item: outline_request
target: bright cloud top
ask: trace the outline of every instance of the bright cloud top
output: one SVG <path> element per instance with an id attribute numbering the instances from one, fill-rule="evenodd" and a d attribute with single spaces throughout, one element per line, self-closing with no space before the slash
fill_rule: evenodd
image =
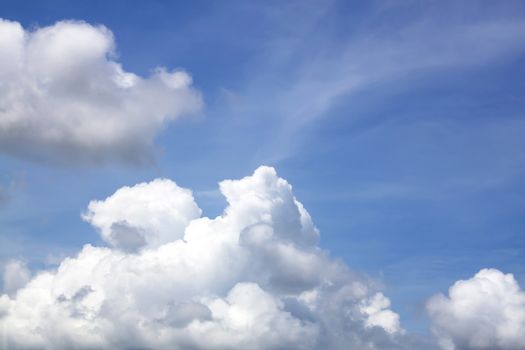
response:
<path id="1" fill-rule="evenodd" d="M 512 274 L 506 274 L 494 269 L 483 269 L 470 279 L 458 281 L 449 289 L 449 296 L 438 295 L 429 300 L 427 307 L 434 324 L 434 331 L 439 336 L 442 347 L 447 350 L 460 349 L 525 349 L 525 292 L 520 287 Z"/>
<path id="2" fill-rule="evenodd" d="M 168 71 L 164 68 L 156 68 L 150 77 L 144 78 L 126 71 L 114 59 L 115 42 L 112 33 L 104 26 L 93 26 L 82 22 L 64 21 L 32 31 L 25 31 L 19 23 L 0 19 L 0 151 L 14 155 L 61 162 L 103 161 L 109 159 L 116 159 L 133 162 L 144 162 L 150 160 L 154 136 L 167 121 L 200 110 L 202 103 L 200 94 L 193 89 L 191 76 L 182 71 Z"/>
<path id="3" fill-rule="evenodd" d="M 200 217 L 201 211 L 195 202 L 190 190 L 180 188 L 174 182 L 164 179 L 158 179 L 148 183 L 144 183 L 131 187 L 124 187 L 118 190 L 115 194 L 103 201 L 92 201 L 89 205 L 88 212 L 82 217 L 99 230 L 103 239 L 112 246 L 127 251 L 134 251 L 144 247 L 156 248 L 164 244 L 184 238 L 184 231 L 189 222 Z"/>
<path id="4" fill-rule="evenodd" d="M 398 316 L 389 309 L 389 299 L 373 290 L 368 282 L 341 263 L 332 259 L 317 246 L 319 234 L 306 210 L 293 196 L 291 185 L 277 176 L 273 168 L 261 167 L 251 176 L 238 180 L 227 180 L 220 183 L 220 188 L 229 203 L 223 214 L 215 218 L 202 217 L 190 191 L 179 187 L 172 181 L 164 179 L 122 188 L 103 201 L 92 201 L 84 217 L 98 229 L 111 248 L 86 245 L 76 257 L 64 259 L 56 271 L 40 272 L 16 291 L 0 297 L 0 325 L 5 331 L 7 346 L 17 348 L 98 348 L 241 349 L 349 349 L 376 349 L 379 343 L 392 349 L 403 335 Z"/>

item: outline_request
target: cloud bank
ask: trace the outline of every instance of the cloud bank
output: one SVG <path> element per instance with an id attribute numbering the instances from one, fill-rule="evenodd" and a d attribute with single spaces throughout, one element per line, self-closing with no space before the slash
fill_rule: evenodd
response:
<path id="1" fill-rule="evenodd" d="M 97 229 L 107 246 L 85 245 L 77 256 L 64 259 L 55 270 L 42 271 L 32 275 L 23 263 L 14 260 L 6 266 L 4 276 L 4 295 L 0 295 L 0 328 L 3 332 L 3 347 L 16 349 L 119 349 L 140 348 L 163 349 L 435 349 L 522 349 L 525 326 L 525 294 L 512 276 L 493 269 L 482 270 L 470 280 L 456 282 L 449 290 L 449 296 L 438 295 L 428 300 L 427 307 L 436 338 L 422 337 L 407 333 L 401 326 L 399 315 L 390 309 L 390 300 L 375 288 L 374 284 L 319 248 L 319 233 L 306 209 L 293 195 L 291 185 L 277 175 L 272 167 L 260 167 L 252 175 L 239 180 L 225 180 L 219 184 L 228 204 L 222 215 L 215 218 L 202 217 L 191 191 L 166 178 L 119 189 L 105 200 L 93 200 L 82 217 Z"/>
<path id="2" fill-rule="evenodd" d="M 202 102 L 200 95 L 192 86 L 192 78 L 185 71 L 169 71 L 164 68 L 156 68 L 149 77 L 145 78 L 124 70 L 115 59 L 115 43 L 112 33 L 104 26 L 93 26 L 83 22 L 63 21 L 31 31 L 24 30 L 19 23 L 0 19 L 0 151 L 11 155 L 57 162 L 100 162 L 108 160 L 118 160 L 128 162 L 149 162 L 152 158 L 153 139 L 165 123 L 186 114 L 197 112 L 201 108 Z"/>
<path id="3" fill-rule="evenodd" d="M 162 179 L 122 188 L 104 200 L 91 202 L 83 218 L 97 228 L 109 247 L 85 246 L 77 256 L 63 260 L 56 271 L 42 271 L 35 276 L 17 290 L 0 297 L 0 329 L 4 330 L 6 346 L 10 348 L 74 348 L 243 349 L 374 349 L 378 347 L 399 348 L 403 334 L 398 315 L 389 309 L 389 300 L 374 289 L 369 282 L 339 261 L 331 259 L 318 245 L 319 234 L 306 210 L 293 195 L 291 186 L 276 175 L 274 168 L 260 167 L 252 175 L 240 180 L 227 180 L 220 183 L 220 189 L 229 204 L 222 215 L 215 218 L 202 217 L 190 191 L 179 187 L 173 181 Z"/>

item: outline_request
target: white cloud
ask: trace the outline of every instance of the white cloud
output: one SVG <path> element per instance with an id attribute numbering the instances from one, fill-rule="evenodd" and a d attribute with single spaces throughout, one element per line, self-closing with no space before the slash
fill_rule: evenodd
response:
<path id="1" fill-rule="evenodd" d="M 104 241 L 115 247 L 128 251 L 134 251 L 143 247 L 156 248 L 163 244 L 183 238 L 185 229 L 191 220 L 200 217 L 201 211 L 194 201 L 191 191 L 179 187 L 172 181 L 165 179 L 158 179 L 148 183 L 142 183 L 132 187 L 123 187 L 103 201 L 93 201 L 89 204 L 87 213 L 82 217 L 99 230 Z"/>
<path id="2" fill-rule="evenodd" d="M 427 304 L 427 308 L 432 320 L 435 333 L 439 336 L 442 348 L 447 350 L 460 349 L 525 349 L 525 293 L 520 287 L 512 274 L 505 274 L 495 269 L 482 269 L 472 279 L 458 281 L 450 287 L 448 297 L 440 294 L 433 297 Z"/>
<path id="3" fill-rule="evenodd" d="M 105 200 L 91 202 L 85 218 L 100 230 L 102 237 L 114 247 L 95 247 L 87 244 L 76 257 L 63 259 L 56 271 L 41 271 L 13 295 L 0 297 L 0 328 L 5 330 L 5 344 L 11 348 L 112 348 L 221 349 L 398 349 L 402 333 L 397 315 L 389 309 L 389 300 L 381 294 L 376 294 L 368 281 L 337 260 L 333 260 L 317 246 L 319 235 L 304 207 L 294 198 L 290 184 L 277 176 L 273 168 L 261 167 L 251 176 L 238 180 L 227 180 L 220 183 L 220 189 L 229 204 L 222 215 L 215 218 L 202 217 L 190 192 L 165 179 L 120 189 Z M 128 249 L 125 235 L 135 235 L 139 232 L 145 243 Z M 126 228 L 115 235 L 115 223 L 125 223 Z"/>
<path id="4" fill-rule="evenodd" d="M 126 71 L 114 58 L 115 43 L 112 33 L 104 26 L 93 26 L 83 22 L 65 21 L 31 31 L 25 31 L 19 23 L 0 19 L 0 152 L 18 156 L 61 162 L 97 162 L 114 159 L 132 162 L 145 162 L 151 160 L 153 140 L 156 134 L 165 123 L 186 114 L 198 111 L 202 104 L 200 96 L 192 87 L 192 78 L 185 71 L 168 71 L 164 68 L 156 68 L 147 79 Z"/>
<path id="5" fill-rule="evenodd" d="M 368 327 L 380 326 L 388 332 L 391 333 L 399 332 L 401 330 L 399 322 L 399 315 L 393 312 L 389 309 L 390 305 L 390 300 L 381 293 L 378 292 L 372 297 L 362 301 L 361 304 L 361 311 L 368 316 L 365 324 Z"/>
<path id="6" fill-rule="evenodd" d="M 4 292 L 8 294 L 12 294 L 16 292 L 20 288 L 24 287 L 31 278 L 31 274 L 29 270 L 24 262 L 19 260 L 12 260 L 7 262 L 4 268 L 3 279 L 3 286 Z"/>

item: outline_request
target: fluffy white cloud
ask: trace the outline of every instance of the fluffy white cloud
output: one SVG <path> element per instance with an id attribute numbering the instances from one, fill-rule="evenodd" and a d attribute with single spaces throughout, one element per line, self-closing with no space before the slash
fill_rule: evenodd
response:
<path id="1" fill-rule="evenodd" d="M 388 332 L 393 333 L 400 331 L 399 315 L 393 312 L 389 309 L 390 305 L 390 300 L 381 293 L 377 293 L 372 297 L 361 302 L 361 311 L 368 316 L 368 317 L 365 323 L 367 327 L 380 326 Z"/>
<path id="2" fill-rule="evenodd" d="M 261 167 L 251 176 L 238 180 L 227 180 L 220 183 L 220 189 L 229 204 L 222 215 L 215 218 L 201 217 L 190 191 L 180 188 L 170 180 L 158 180 L 121 189 L 105 200 L 91 202 L 84 218 L 95 226 L 111 247 L 85 246 L 77 256 L 63 260 L 56 271 L 41 271 L 14 294 L 0 296 L 0 329 L 4 328 L 5 342 L 9 348 L 112 348 L 219 349 L 398 349 L 403 334 L 396 314 L 389 309 L 389 300 L 373 290 L 367 280 L 352 271 L 338 260 L 333 260 L 317 246 L 319 234 L 306 210 L 293 196 L 291 185 L 277 176 L 273 168 Z"/>
<path id="3" fill-rule="evenodd" d="M 428 301 L 427 308 L 432 320 L 435 333 L 439 336 L 442 348 L 447 350 L 460 349 L 525 349 L 525 293 L 520 287 L 512 274 L 505 274 L 495 269 L 482 269 L 471 279 L 458 281 L 450 287 L 448 297 L 438 294 Z"/>
<path id="4" fill-rule="evenodd" d="M 112 159 L 136 162 L 144 162 L 150 159 L 154 136 L 165 123 L 182 115 L 198 111 L 202 104 L 200 96 L 191 86 L 192 78 L 183 71 L 169 71 L 158 67 L 147 79 L 126 71 L 114 59 L 115 44 L 112 33 L 104 26 L 93 26 L 83 22 L 65 21 L 31 31 L 25 31 L 19 23 L 0 19 L 0 151 L 14 155 L 62 162 L 101 161 Z"/>
<path id="5" fill-rule="evenodd" d="M 132 187 L 123 187 L 103 201 L 93 201 L 89 204 L 87 213 L 82 217 L 99 230 L 103 239 L 112 246 L 128 251 L 135 251 L 144 247 L 156 248 L 163 244 L 183 238 L 185 229 L 191 220 L 200 217 L 201 211 L 195 202 L 190 190 L 180 188 L 172 181 L 165 179 L 158 179 L 148 183 L 142 183 Z"/>

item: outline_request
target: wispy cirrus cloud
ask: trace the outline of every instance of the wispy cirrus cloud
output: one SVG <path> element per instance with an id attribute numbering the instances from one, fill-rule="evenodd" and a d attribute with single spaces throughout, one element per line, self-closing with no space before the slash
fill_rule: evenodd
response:
<path id="1" fill-rule="evenodd" d="M 425 11 L 420 8 L 416 11 L 407 4 L 394 4 L 387 2 L 377 2 L 369 5 L 367 21 L 344 11 L 348 18 L 338 18 L 337 13 L 342 4 L 338 2 L 328 2 L 322 5 L 311 1 L 310 6 L 284 7 L 278 15 L 267 9 L 269 21 L 275 29 L 260 45 L 267 50 L 254 58 L 258 69 L 245 83 L 242 91 L 234 91 L 237 95 L 234 112 L 244 115 L 259 115 L 271 125 L 272 139 L 261 147 L 258 155 L 263 162 L 280 160 L 296 153 L 309 127 L 330 115 L 336 107 L 344 103 L 346 119 L 359 119 L 353 112 L 354 98 L 359 98 L 359 104 L 366 103 L 360 94 L 368 89 L 380 90 L 394 87 L 409 90 L 423 80 L 429 81 L 441 75 L 472 69 L 480 69 L 492 63 L 514 57 L 525 52 L 525 27 L 523 18 L 509 10 L 496 11 L 490 16 L 479 14 L 466 2 L 462 5 L 438 8 L 440 12 Z M 301 16 L 292 16 L 289 12 L 300 12 Z M 391 21 L 393 17 L 403 18 L 403 21 Z M 469 17 L 461 16 L 467 12 L 471 13 Z"/>

